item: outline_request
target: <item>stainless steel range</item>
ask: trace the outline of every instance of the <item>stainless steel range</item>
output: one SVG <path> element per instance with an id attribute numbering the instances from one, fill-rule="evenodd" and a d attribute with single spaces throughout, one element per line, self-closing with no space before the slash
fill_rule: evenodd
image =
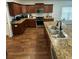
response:
<path id="1" fill-rule="evenodd" d="M 43 21 L 44 23 L 44 17 L 36 17 L 36 26 L 39 27 L 43 27 L 44 25 Z"/>

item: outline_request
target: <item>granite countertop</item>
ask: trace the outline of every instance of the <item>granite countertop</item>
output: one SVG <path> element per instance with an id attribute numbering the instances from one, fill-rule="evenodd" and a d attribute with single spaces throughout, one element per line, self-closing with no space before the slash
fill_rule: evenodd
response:
<path id="1" fill-rule="evenodd" d="M 31 19 L 35 20 L 37 18 L 35 17 L 32 17 L 28 18 L 24 18 L 17 21 L 12 21 L 12 24 L 20 24 L 26 20 L 30 20 Z M 48 17 L 44 17 L 44 19 L 52 19 L 54 18 Z"/>
<path id="2" fill-rule="evenodd" d="M 31 19 L 35 20 L 37 18 L 24 18 L 22 19 L 21 19 L 17 21 L 13 21 L 12 24 L 20 24 L 26 20 L 30 20 Z"/>
<path id="3" fill-rule="evenodd" d="M 55 52 L 57 59 L 72 59 L 72 30 L 68 29 L 71 28 L 66 26 L 68 25 L 64 25 L 64 30 L 67 34 L 68 35 L 67 39 L 58 39 L 51 37 L 51 34 L 49 33 L 48 26 L 52 25 L 55 26 L 56 24 L 57 23 L 52 21 L 50 22 L 44 22 L 45 27 L 51 42 L 51 46 L 52 48 Z"/>

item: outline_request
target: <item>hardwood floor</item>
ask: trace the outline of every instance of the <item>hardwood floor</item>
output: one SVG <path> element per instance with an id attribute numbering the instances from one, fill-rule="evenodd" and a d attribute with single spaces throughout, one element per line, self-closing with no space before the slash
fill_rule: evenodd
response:
<path id="1" fill-rule="evenodd" d="M 6 41 L 7 45 L 7 48 L 6 46 L 7 50 L 7 55 L 8 53 L 7 57 L 9 57 L 6 59 L 51 59 L 50 50 L 50 46 L 47 40 L 46 38 L 45 40 L 44 33 L 44 29 L 42 28 L 27 28 L 23 34 L 21 35 L 15 36 L 12 38 L 8 38 L 6 39 L 7 43 Z"/>

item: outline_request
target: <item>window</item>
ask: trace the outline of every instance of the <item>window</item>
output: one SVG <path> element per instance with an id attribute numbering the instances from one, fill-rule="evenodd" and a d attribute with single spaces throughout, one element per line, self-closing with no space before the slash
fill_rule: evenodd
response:
<path id="1" fill-rule="evenodd" d="M 64 20 L 72 20 L 72 7 L 62 7 L 62 12 L 61 19 Z"/>

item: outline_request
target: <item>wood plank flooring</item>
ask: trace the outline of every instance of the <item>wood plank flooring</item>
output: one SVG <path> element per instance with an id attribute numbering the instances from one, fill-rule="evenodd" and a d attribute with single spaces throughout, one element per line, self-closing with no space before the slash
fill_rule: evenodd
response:
<path id="1" fill-rule="evenodd" d="M 45 39 L 44 34 L 44 29 L 42 28 L 27 28 L 23 34 L 21 35 L 15 36 L 12 38 L 8 38 L 6 39 L 7 47 L 6 46 L 7 50 L 7 59 L 51 59 L 50 50 L 50 46 L 47 40 Z"/>

